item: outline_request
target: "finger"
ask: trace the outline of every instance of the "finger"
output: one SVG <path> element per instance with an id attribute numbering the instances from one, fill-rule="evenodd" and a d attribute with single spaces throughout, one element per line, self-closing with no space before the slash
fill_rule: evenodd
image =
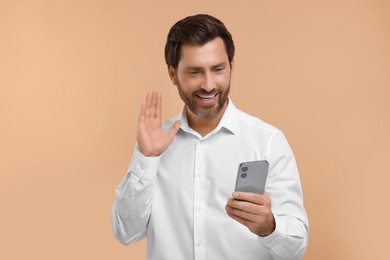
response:
<path id="1" fill-rule="evenodd" d="M 154 89 L 152 93 L 151 110 L 151 117 L 154 118 L 156 117 L 157 104 L 158 96 L 158 92 L 155 90 Z"/>
<path id="2" fill-rule="evenodd" d="M 248 227 L 248 226 L 253 224 L 253 222 L 246 219 L 240 217 L 229 212 L 227 212 L 228 215 L 235 220 L 247 227 Z"/>
<path id="3" fill-rule="evenodd" d="M 262 217 L 261 216 L 257 214 L 254 214 L 250 213 L 234 208 L 227 206 L 225 208 L 227 212 L 228 213 L 232 215 L 240 218 L 247 221 L 255 223 L 257 221 Z"/>
<path id="4" fill-rule="evenodd" d="M 145 105 L 146 106 L 145 117 L 146 119 L 150 118 L 151 114 L 151 105 L 153 92 L 151 91 L 149 91 L 146 98 Z"/>
<path id="5" fill-rule="evenodd" d="M 160 93 L 158 91 L 157 95 L 157 99 L 156 114 L 155 116 L 160 119 L 161 119 L 162 115 L 162 98 Z"/>
<path id="6" fill-rule="evenodd" d="M 253 214 L 260 214 L 262 206 L 262 205 L 257 204 L 250 202 L 232 199 L 228 201 L 227 206 L 236 209 Z"/>
<path id="7" fill-rule="evenodd" d="M 172 141 L 173 139 L 177 133 L 180 127 L 181 123 L 181 122 L 182 121 L 178 120 L 176 121 L 175 121 L 168 133 L 168 137 L 169 136 Z"/>
<path id="8" fill-rule="evenodd" d="M 145 100 L 142 104 L 140 113 L 139 118 L 139 122 L 143 122 L 145 120 L 146 110 L 146 103 L 144 102 L 146 102 Z"/>
<path id="9" fill-rule="evenodd" d="M 141 106 L 140 116 L 139 117 L 139 121 L 141 122 L 145 120 L 147 107 L 147 103 L 149 92 L 148 92 Z"/>
<path id="10" fill-rule="evenodd" d="M 261 205 L 264 204 L 264 196 L 258 194 L 247 192 L 234 192 L 232 195 L 234 199 L 239 200 L 247 201 L 250 202 Z"/>

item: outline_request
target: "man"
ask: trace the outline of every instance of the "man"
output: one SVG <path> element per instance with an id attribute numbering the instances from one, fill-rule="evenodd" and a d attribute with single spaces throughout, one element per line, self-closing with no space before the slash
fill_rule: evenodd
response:
<path id="1" fill-rule="evenodd" d="M 142 107 L 138 122 L 137 143 L 127 175 L 116 190 L 116 200 L 112 210 L 112 221 L 114 236 L 125 245 L 131 244 L 147 236 L 147 259 L 187 259 L 300 259 L 305 252 L 307 244 L 308 222 L 303 203 L 300 180 L 293 154 L 282 132 L 270 125 L 237 109 L 229 97 L 231 76 L 234 68 L 234 45 L 231 35 L 221 21 L 209 15 L 194 15 L 179 21 L 170 30 L 165 48 L 165 57 L 170 77 L 185 105 L 181 114 L 162 124 L 161 119 L 162 98 L 157 91 L 149 91 Z M 269 170 L 264 195 L 234 191 L 238 165 L 244 161 L 268 160 Z"/>

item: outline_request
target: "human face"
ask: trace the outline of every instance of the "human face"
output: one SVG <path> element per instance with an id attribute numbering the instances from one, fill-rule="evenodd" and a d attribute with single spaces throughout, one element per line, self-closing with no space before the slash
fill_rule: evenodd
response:
<path id="1" fill-rule="evenodd" d="M 169 73 L 173 83 L 177 86 L 179 94 L 186 106 L 188 110 L 198 117 L 206 119 L 211 119 L 218 115 L 220 111 L 226 107 L 230 86 L 233 61 L 230 65 L 223 40 L 221 38 L 217 38 L 201 46 L 191 45 L 186 44 L 181 47 L 181 57 L 176 70 L 171 67 L 169 69 Z"/>

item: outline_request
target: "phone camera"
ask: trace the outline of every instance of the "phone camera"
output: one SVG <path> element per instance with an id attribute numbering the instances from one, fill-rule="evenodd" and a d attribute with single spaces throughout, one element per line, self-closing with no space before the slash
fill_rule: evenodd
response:
<path id="1" fill-rule="evenodd" d="M 246 166 L 245 165 L 242 169 L 243 172 L 247 172 L 248 171 L 248 167 Z"/>
<path id="2" fill-rule="evenodd" d="M 241 176 L 241 178 L 246 178 L 247 174 L 248 173 L 242 173 Z"/>

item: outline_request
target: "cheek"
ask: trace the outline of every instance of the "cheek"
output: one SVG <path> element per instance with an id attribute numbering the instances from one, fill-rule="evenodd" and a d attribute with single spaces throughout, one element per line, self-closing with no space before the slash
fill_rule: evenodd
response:
<path id="1" fill-rule="evenodd" d="M 198 87 L 200 84 L 200 80 L 194 77 L 183 77 L 179 79 L 179 83 L 180 87 L 184 90 L 192 90 L 198 88 Z"/>
<path id="2" fill-rule="evenodd" d="M 222 76 L 218 77 L 217 76 L 216 83 L 222 87 L 228 87 L 226 86 L 230 85 L 230 75 L 220 75 Z"/>

